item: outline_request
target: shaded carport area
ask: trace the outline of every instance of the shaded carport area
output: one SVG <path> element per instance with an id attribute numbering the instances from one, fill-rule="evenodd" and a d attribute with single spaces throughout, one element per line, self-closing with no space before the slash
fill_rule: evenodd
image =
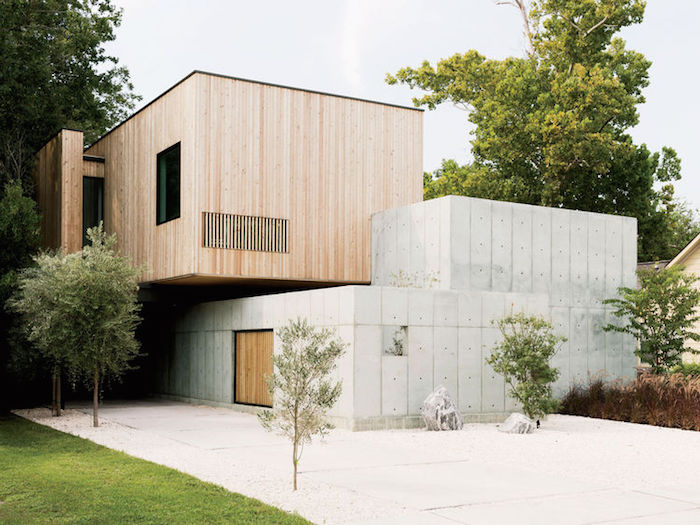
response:
<path id="1" fill-rule="evenodd" d="M 315 522 L 338 523 L 538 523 L 574 524 L 593 523 L 700 523 L 700 487 L 696 473 L 700 470 L 700 433 L 559 415 L 551 416 L 533 436 L 500 434 L 494 424 L 472 424 L 457 432 L 429 432 L 417 430 L 354 432 L 335 430 L 326 439 L 307 446 L 300 464 L 300 491 L 291 492 L 291 446 L 281 438 L 263 431 L 254 415 L 226 409 L 154 400 L 106 401 L 101 409 L 102 427 L 91 429 L 88 405 L 75 405 L 65 418 L 45 418 L 44 422 L 136 456 L 170 466 L 226 488 L 299 513 Z"/>

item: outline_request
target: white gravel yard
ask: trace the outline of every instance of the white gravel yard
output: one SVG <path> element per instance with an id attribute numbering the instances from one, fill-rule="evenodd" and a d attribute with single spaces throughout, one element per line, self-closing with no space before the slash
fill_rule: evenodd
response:
<path id="1" fill-rule="evenodd" d="M 254 416 L 223 409 L 168 402 L 108 403 L 102 410 L 101 427 L 93 429 L 89 412 L 69 410 L 61 418 L 52 418 L 46 408 L 18 411 L 19 415 L 127 453 L 181 470 L 234 491 L 299 514 L 317 523 L 486 523 L 552 524 L 604 523 L 647 524 L 700 523 L 700 433 L 569 416 L 551 416 L 534 435 L 509 435 L 498 432 L 495 424 L 472 424 L 457 432 L 428 432 L 420 430 L 353 432 L 336 430 L 324 441 L 308 446 L 300 463 L 300 491 L 291 491 L 291 449 L 285 441 L 262 430 Z"/>

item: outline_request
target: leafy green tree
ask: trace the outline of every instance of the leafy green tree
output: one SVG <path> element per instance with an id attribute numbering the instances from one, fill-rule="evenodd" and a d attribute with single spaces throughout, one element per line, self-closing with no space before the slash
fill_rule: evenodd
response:
<path id="1" fill-rule="evenodd" d="M 639 220 L 639 257 L 644 260 L 669 257 L 673 249 L 664 238 L 671 229 L 665 206 L 673 196 L 673 181 L 680 179 L 680 163 L 674 150 L 664 147 L 661 153 L 652 153 L 643 145 L 635 145 L 627 131 L 639 122 L 637 105 L 644 102 L 643 90 L 648 84 L 649 61 L 640 53 L 626 49 L 624 40 L 614 36 L 623 28 L 642 21 L 645 4 L 642 0 L 532 0 L 530 10 L 525 0 L 502 1 L 521 10 L 528 44 L 528 55 L 497 60 L 488 59 L 474 49 L 440 61 L 434 66 L 425 60 L 419 68 L 405 68 L 386 78 L 390 84 L 400 83 L 425 91 L 413 104 L 433 109 L 448 101 L 467 110 L 469 121 L 475 125 L 472 142 L 473 163 L 463 166 L 447 160 L 439 170 L 425 179 L 425 198 L 441 196 L 447 192 L 478 197 L 633 216 Z"/>
<path id="2" fill-rule="evenodd" d="M 89 243 L 82 251 L 69 254 L 42 254 L 35 258 L 36 266 L 21 271 L 18 291 L 10 301 L 11 307 L 22 315 L 28 338 L 48 361 L 55 375 L 63 372 L 75 379 L 84 379 L 93 388 L 93 425 L 98 427 L 98 407 L 100 384 L 104 379 L 119 378 L 129 367 L 130 361 L 139 354 L 139 345 L 135 337 L 135 331 L 139 322 L 137 296 L 139 270 L 132 267 L 130 261 L 115 252 L 116 236 L 105 234 L 101 225 L 88 230 Z"/>
<path id="3" fill-rule="evenodd" d="M 20 181 L 26 196 L 33 197 L 32 173 L 34 154 L 62 127 L 76 128 L 85 131 L 85 141 L 91 142 L 127 115 L 140 98 L 133 93 L 127 69 L 119 65 L 118 60 L 106 52 L 104 44 L 115 39 L 114 29 L 121 24 L 121 10 L 115 7 L 110 0 L 2 0 L 0 4 L 0 102 L 0 187 Z M 27 199 L 21 200 L 14 189 L 4 197 L 20 204 L 18 208 L 4 201 L 0 229 L 0 350 L 0 390 L 8 390 L 0 397 L 0 407 L 7 402 L 7 393 L 17 389 L 11 383 L 7 365 L 11 338 L 8 327 L 17 323 L 4 308 L 4 303 L 15 283 L 17 270 L 30 262 L 38 244 L 37 235 L 29 226 L 35 222 L 36 213 Z M 12 213 L 16 214 L 14 220 L 4 221 Z"/>
<path id="4" fill-rule="evenodd" d="M 82 129 L 88 142 L 92 141 L 131 111 L 139 98 L 133 94 L 127 69 L 118 65 L 118 60 L 105 52 L 104 43 L 115 40 L 114 29 L 121 24 L 121 10 L 115 7 L 110 0 L 3 0 L 0 4 L 0 54 L 2 61 L 0 72 L 0 185 L 8 179 L 21 179 L 29 189 L 33 155 L 61 126 Z"/>
<path id="5" fill-rule="evenodd" d="M 314 434 L 323 435 L 334 427 L 326 420 L 326 413 L 337 401 L 341 393 L 342 383 L 332 381 L 330 374 L 335 369 L 337 360 L 344 352 L 345 344 L 335 336 L 334 331 L 327 329 L 316 329 L 304 319 L 297 319 L 278 331 L 282 352 L 272 357 L 276 372 L 266 378 L 269 391 L 274 400 L 272 410 L 263 411 L 259 416 L 260 421 L 265 429 L 278 432 L 289 439 L 293 446 L 293 488 L 297 491 L 297 467 L 303 451 L 304 443 L 310 443 Z"/>
<path id="6" fill-rule="evenodd" d="M 550 360 L 558 350 L 559 344 L 567 340 L 553 333 L 553 326 L 543 318 L 535 316 L 528 316 L 522 313 L 509 315 L 494 322 L 502 334 L 502 340 L 494 346 L 491 355 L 485 360 L 494 370 L 503 376 L 506 383 L 510 388 L 509 394 L 521 404 L 526 415 L 533 419 L 540 417 L 556 409 L 558 403 L 553 398 L 551 384 L 559 377 L 559 370 L 550 366 Z"/>
<path id="7" fill-rule="evenodd" d="M 16 288 L 19 270 L 32 264 L 32 256 L 39 247 L 39 217 L 34 200 L 25 195 L 18 179 L 5 183 L 0 204 L 0 272 L 0 409 L 10 407 L 4 407 L 9 401 L 8 397 L 13 386 L 9 375 L 10 353 L 9 334 L 14 320 L 5 307 L 6 302 Z"/>
<path id="8" fill-rule="evenodd" d="M 622 287 L 618 289 L 621 298 L 608 299 L 603 302 L 614 307 L 613 315 L 623 320 L 625 324 L 608 324 L 604 330 L 632 334 L 639 341 L 639 347 L 635 352 L 642 362 L 651 365 L 654 372 L 664 372 L 680 364 L 684 353 L 696 354 L 700 352 L 686 345 L 690 341 L 700 341 L 700 335 L 694 332 L 696 323 L 700 318 L 698 307 L 700 303 L 700 291 L 696 286 L 700 279 L 693 274 L 684 272 L 682 268 L 676 266 L 659 270 L 650 269 L 638 271 L 639 288 Z"/>
<path id="9" fill-rule="evenodd" d="M 68 273 L 70 260 L 66 260 L 60 256 L 48 254 L 40 254 L 34 258 L 35 265 L 20 271 L 17 295 L 8 301 L 8 305 L 21 315 L 21 319 L 28 340 L 38 351 L 45 366 L 50 371 L 52 382 L 52 413 L 59 417 L 61 401 L 60 383 L 62 375 L 74 370 L 75 359 L 71 354 L 72 347 L 73 329 L 71 319 L 74 314 L 70 309 L 66 308 L 63 300 L 69 287 Z M 31 356 L 27 356 L 26 361 L 32 361 Z"/>

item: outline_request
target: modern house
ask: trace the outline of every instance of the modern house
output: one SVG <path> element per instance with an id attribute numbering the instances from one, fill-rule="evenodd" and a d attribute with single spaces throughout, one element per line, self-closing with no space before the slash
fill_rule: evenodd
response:
<path id="1" fill-rule="evenodd" d="M 336 372 L 343 381 L 343 395 L 332 413 L 338 423 L 354 429 L 416 425 L 423 398 L 439 384 L 447 386 L 464 413 L 477 420 L 496 420 L 516 407 L 505 395 L 505 385 L 484 362 L 499 334 L 490 321 L 514 309 L 546 315 L 568 339 L 555 359 L 562 372 L 558 391 L 605 369 L 611 378 L 634 375 L 634 342 L 625 336 L 601 331 L 613 319 L 600 300 L 614 295 L 621 284 L 635 284 L 636 221 L 630 218 L 457 197 L 422 202 L 422 112 L 416 109 L 199 72 L 194 72 L 84 150 L 80 131 L 62 130 L 37 155 L 36 184 L 42 214 L 42 237 L 45 247 L 80 250 L 86 229 L 103 219 L 106 230 L 118 234 L 119 249 L 143 269 L 144 300 L 160 305 L 157 336 L 147 349 L 156 363 L 154 388 L 160 395 L 238 407 L 271 405 L 263 384 L 277 344 L 274 331 L 291 318 L 306 317 L 318 325 L 334 327 L 349 346 Z"/>

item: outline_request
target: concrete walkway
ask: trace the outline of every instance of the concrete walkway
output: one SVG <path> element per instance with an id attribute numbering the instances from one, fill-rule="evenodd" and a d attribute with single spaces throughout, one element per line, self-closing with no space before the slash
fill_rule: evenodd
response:
<path id="1" fill-rule="evenodd" d="M 170 402 L 107 403 L 100 411 L 105 423 L 98 429 L 90 429 L 87 415 L 39 421 L 131 454 L 165 464 L 289 510 L 294 510 L 318 523 L 475 524 L 579 524 L 598 523 L 635 524 L 700 524 L 700 433 L 565 416 L 552 416 L 535 435 L 519 436 L 500 434 L 494 425 L 467 425 L 462 432 L 389 431 L 359 432 L 334 431 L 325 442 L 308 445 L 301 462 L 300 491 L 294 495 L 290 489 L 290 447 L 285 441 L 262 430 L 254 416 L 220 408 L 200 407 Z"/>

